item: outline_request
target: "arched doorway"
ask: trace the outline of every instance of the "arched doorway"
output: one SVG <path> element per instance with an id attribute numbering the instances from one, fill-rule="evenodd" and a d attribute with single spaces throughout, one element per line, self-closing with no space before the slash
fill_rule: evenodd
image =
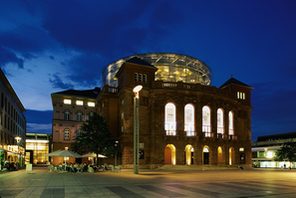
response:
<path id="1" fill-rule="evenodd" d="M 229 150 L 229 165 L 233 165 L 234 163 L 235 152 L 233 147 L 230 147 Z"/>
<path id="2" fill-rule="evenodd" d="M 210 154 L 209 149 L 209 147 L 208 146 L 204 146 L 203 151 L 203 163 L 204 165 L 208 165 L 209 163 L 209 159 L 210 157 L 209 152 Z"/>
<path id="3" fill-rule="evenodd" d="M 220 145 L 217 150 L 217 154 L 218 160 L 217 158 L 218 164 L 218 165 L 221 164 L 225 163 L 224 162 L 223 155 L 223 151 Z"/>
<path id="4" fill-rule="evenodd" d="M 193 149 L 192 145 L 186 145 L 185 149 L 185 153 L 186 165 L 192 165 L 194 160 L 194 147 Z"/>
<path id="5" fill-rule="evenodd" d="M 166 144 L 164 155 L 164 163 L 166 164 L 175 165 L 176 163 L 176 149 L 174 145 L 172 144 L 168 144 L 167 146 Z"/>

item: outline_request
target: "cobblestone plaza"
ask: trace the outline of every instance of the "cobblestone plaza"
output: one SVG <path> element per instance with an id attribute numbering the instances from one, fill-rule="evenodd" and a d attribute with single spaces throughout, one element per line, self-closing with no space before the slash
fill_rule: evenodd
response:
<path id="1" fill-rule="evenodd" d="M 293 170 L 212 170 L 169 170 L 141 171 L 139 175 L 135 175 L 130 171 L 125 170 L 118 172 L 104 172 L 92 174 L 90 173 L 58 173 L 50 172 L 44 168 L 42 169 L 34 169 L 32 173 L 28 173 L 24 170 L 0 174 L 0 198 L 11 197 L 83 197 L 165 197 L 295 197 L 296 177 L 296 172 Z"/>

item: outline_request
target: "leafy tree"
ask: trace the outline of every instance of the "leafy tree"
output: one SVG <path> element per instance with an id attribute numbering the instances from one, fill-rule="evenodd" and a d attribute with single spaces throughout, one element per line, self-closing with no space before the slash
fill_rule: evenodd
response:
<path id="1" fill-rule="evenodd" d="M 77 135 L 76 140 L 72 145 L 73 150 L 74 150 L 80 153 L 95 153 L 96 155 L 96 161 L 98 166 L 98 154 L 102 154 L 108 156 L 114 153 L 114 139 L 110 133 L 107 126 L 106 122 L 103 117 L 97 114 L 92 115 L 94 116 L 90 116 L 88 121 L 81 126 L 80 131 Z"/>
<path id="2" fill-rule="evenodd" d="M 292 142 L 288 143 L 285 143 L 276 153 L 276 155 L 275 160 L 280 161 L 289 161 L 291 164 L 291 162 L 295 162 L 296 160 L 296 142 Z"/>

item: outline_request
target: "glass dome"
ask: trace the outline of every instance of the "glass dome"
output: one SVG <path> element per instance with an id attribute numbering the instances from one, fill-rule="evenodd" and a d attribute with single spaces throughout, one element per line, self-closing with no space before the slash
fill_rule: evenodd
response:
<path id="1" fill-rule="evenodd" d="M 142 59 L 147 62 L 154 66 L 158 69 L 155 74 L 155 80 L 161 80 L 165 82 L 176 82 L 180 81 L 186 83 L 190 83 L 206 85 L 210 85 L 211 81 L 211 73 L 209 67 L 205 64 L 199 60 L 189 56 L 177 54 L 167 53 L 150 53 L 148 54 L 139 54 L 120 59 L 108 65 L 105 71 L 104 76 L 104 83 L 110 86 L 114 87 L 118 87 L 117 80 L 115 75 L 123 63 L 127 60 L 135 56 Z"/>

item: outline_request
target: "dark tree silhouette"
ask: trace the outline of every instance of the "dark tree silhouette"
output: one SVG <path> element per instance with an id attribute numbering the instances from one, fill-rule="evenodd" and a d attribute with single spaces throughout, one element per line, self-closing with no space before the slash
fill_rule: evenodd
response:
<path id="1" fill-rule="evenodd" d="M 114 152 L 114 139 L 110 133 L 107 126 L 106 122 L 103 117 L 97 114 L 92 115 L 94 116 L 90 116 L 88 121 L 81 126 L 80 131 L 77 135 L 76 140 L 72 145 L 73 150 L 80 153 L 85 153 L 92 152 L 96 154 L 96 160 L 98 166 L 98 154 L 102 154 L 108 156 L 113 154 Z"/>
<path id="2" fill-rule="evenodd" d="M 289 143 L 285 143 L 276 153 L 276 155 L 275 160 L 278 161 L 289 161 L 290 163 L 292 162 L 296 162 L 296 142 L 291 142 Z"/>

